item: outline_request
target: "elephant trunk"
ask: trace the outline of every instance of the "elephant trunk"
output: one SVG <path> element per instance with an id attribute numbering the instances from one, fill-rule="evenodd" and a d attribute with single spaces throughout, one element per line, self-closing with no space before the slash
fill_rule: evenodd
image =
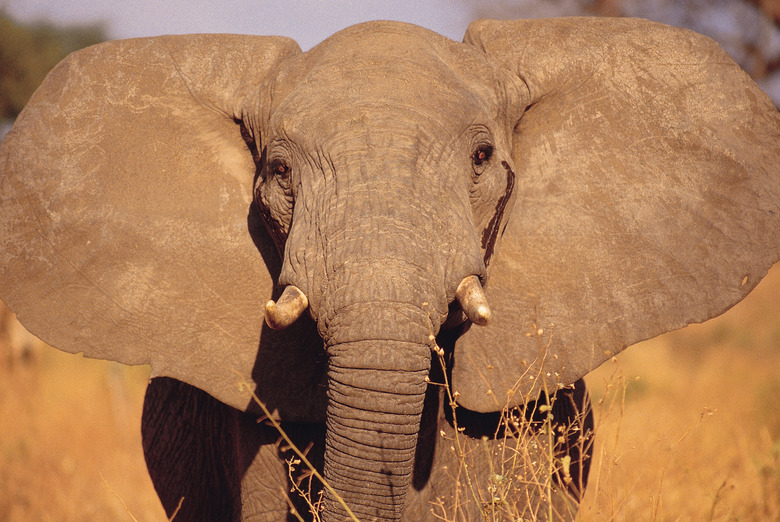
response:
<path id="1" fill-rule="evenodd" d="M 406 492 L 411 478 L 428 372 L 430 367 L 430 345 L 423 325 L 430 323 L 422 310 L 398 309 L 398 305 L 374 305 L 384 309 L 371 309 L 369 314 L 374 321 L 404 323 L 403 332 L 394 338 L 362 340 L 342 339 L 335 344 L 329 344 L 329 380 L 325 461 L 325 478 L 360 520 L 399 520 Z M 344 520 L 347 514 L 332 492 L 326 492 L 323 520 Z"/>
<path id="2" fill-rule="evenodd" d="M 323 519 L 327 521 L 345 520 L 347 514 L 338 499 L 342 499 L 360 520 L 399 520 L 412 473 L 434 338 L 449 312 L 449 302 L 457 298 L 467 316 L 483 324 L 491 317 L 479 281 L 485 267 L 478 241 L 468 234 L 470 210 L 432 215 L 427 201 L 445 201 L 450 189 L 449 184 L 425 183 L 427 172 L 411 168 L 408 160 L 399 165 L 396 158 L 405 158 L 404 151 L 393 149 L 368 158 L 362 149 L 340 155 L 344 167 L 334 179 L 335 189 L 309 202 L 309 208 L 322 211 L 294 217 L 279 283 L 297 287 L 305 294 L 320 335 L 325 340 L 328 359 L 328 400 L 324 477 L 335 492 L 325 491 Z M 281 299 L 269 308 L 271 322 L 282 327 L 299 312 L 305 301 L 293 297 L 298 293 L 291 289 L 289 299 Z M 381 138 L 397 144 L 403 141 L 403 134 Z M 372 142 L 380 138 L 373 132 L 367 136 Z M 465 277 L 470 280 L 457 290 Z"/>

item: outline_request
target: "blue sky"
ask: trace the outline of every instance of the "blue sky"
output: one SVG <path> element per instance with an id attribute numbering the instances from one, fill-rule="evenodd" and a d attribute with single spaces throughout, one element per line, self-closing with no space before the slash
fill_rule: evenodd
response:
<path id="1" fill-rule="evenodd" d="M 308 49 L 334 32 L 359 22 L 378 19 L 389 19 L 409 22 L 424 26 L 457 40 L 461 39 L 472 16 L 472 2 L 459 0 L 375 1 L 338 0 L 334 1 L 260 1 L 238 0 L 227 2 L 199 0 L 158 0 L 152 1 L 110 0 L 0 0 L 0 4 L 14 18 L 23 22 L 42 20 L 63 24 L 105 21 L 111 38 L 123 38 L 169 34 L 204 32 L 219 32 L 289 36 L 297 40 L 303 49 Z"/>

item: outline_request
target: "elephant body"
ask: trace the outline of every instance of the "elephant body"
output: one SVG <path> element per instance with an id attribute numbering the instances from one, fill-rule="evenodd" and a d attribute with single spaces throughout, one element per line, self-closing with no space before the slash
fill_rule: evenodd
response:
<path id="1" fill-rule="evenodd" d="M 298 447 L 307 448 L 324 484 L 312 483 L 321 520 L 392 520 L 448 517 L 572 517 L 587 479 L 592 421 L 581 378 L 630 344 L 718 315 L 747 295 L 780 256 L 780 116 L 769 99 L 714 42 L 695 33 L 641 20 L 568 18 L 547 20 L 475 21 L 459 43 L 414 25 L 374 21 L 344 29 L 305 53 L 288 38 L 233 35 L 180 35 L 107 42 L 73 54 L 51 71 L 0 146 L 0 296 L 30 331 L 60 349 L 153 368 L 142 421 L 148 467 L 167 511 L 180 519 L 285 518 L 288 498 L 300 513 L 309 508 L 292 489 L 309 481 L 301 463 L 288 475 L 289 451 L 266 421 L 280 421 Z"/>
<path id="2" fill-rule="evenodd" d="M 569 432 L 572 448 L 557 446 L 551 462 L 545 438 L 528 423 L 526 432 L 505 436 L 500 415 L 461 411 L 457 414 L 467 434 L 456 434 L 443 387 L 432 384 L 427 391 L 411 485 L 402 520 L 454 520 L 469 522 L 478 520 L 546 519 L 551 512 L 555 520 L 574 520 L 580 491 L 584 491 L 592 454 L 593 417 L 582 380 L 554 401 L 555 426 L 577 425 L 579 430 Z M 142 425 L 144 453 L 153 482 L 167 513 L 186 520 L 297 520 L 290 506 L 306 521 L 312 518 L 312 508 L 303 496 L 316 503 L 322 489 L 272 425 L 258 421 L 257 415 L 241 412 L 178 380 L 163 377 L 151 380 L 145 396 Z M 298 448 L 305 449 L 308 460 L 322 473 L 325 423 L 282 423 L 282 428 Z M 574 455 L 571 474 L 575 480 L 568 486 L 558 477 L 552 480 L 556 463 L 565 455 Z M 579 429 L 586 434 L 581 439 Z"/>

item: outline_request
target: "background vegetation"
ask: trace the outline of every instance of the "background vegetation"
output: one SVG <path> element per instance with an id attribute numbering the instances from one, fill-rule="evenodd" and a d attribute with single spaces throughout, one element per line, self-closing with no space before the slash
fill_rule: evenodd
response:
<path id="1" fill-rule="evenodd" d="M 32 93 L 43 80 L 48 71 L 72 51 L 106 40 L 106 35 L 102 25 L 94 25 L 60 28 L 44 23 L 28 26 L 18 24 L 6 14 L 0 11 L 0 122 L 14 119 L 26 104 Z"/>

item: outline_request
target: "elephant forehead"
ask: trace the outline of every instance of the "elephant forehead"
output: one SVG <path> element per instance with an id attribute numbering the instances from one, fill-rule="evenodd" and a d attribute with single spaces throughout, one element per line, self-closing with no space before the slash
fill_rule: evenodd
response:
<path id="1" fill-rule="evenodd" d="M 353 61 L 330 67 L 320 67 L 293 88 L 274 112 L 271 119 L 272 127 L 283 128 L 288 137 L 302 134 L 324 138 L 345 132 L 354 133 L 363 130 L 375 133 L 391 132 L 400 135 L 408 131 L 415 135 L 432 133 L 441 134 L 461 134 L 467 125 L 490 116 L 494 109 L 487 99 L 451 73 L 443 74 L 431 67 L 421 67 L 416 63 L 366 60 L 362 62 Z"/>
<path id="2" fill-rule="evenodd" d="M 431 114 L 446 113 L 451 118 L 450 111 L 457 106 L 459 114 L 468 108 L 488 110 L 495 105 L 493 83 L 494 71 L 485 58 L 470 47 L 447 39 L 435 33 L 409 24 L 378 22 L 358 25 L 336 34 L 304 55 L 277 78 L 277 93 L 282 95 L 285 107 L 310 107 L 322 117 L 327 110 L 343 111 L 350 108 L 360 107 L 374 112 L 386 108 L 392 112 L 405 107 L 410 111 Z"/>
<path id="3" fill-rule="evenodd" d="M 315 105 L 306 110 L 282 111 L 272 121 L 272 126 L 278 129 L 279 134 L 303 147 L 310 146 L 329 150 L 380 149 L 392 149 L 397 152 L 404 147 L 414 151 L 425 143 L 432 142 L 442 145 L 464 134 L 464 129 L 477 118 L 478 111 L 473 104 L 457 104 L 441 101 L 434 107 L 428 108 L 416 105 L 408 100 L 395 101 L 384 99 L 335 99 L 324 109 Z M 299 103 L 292 101 L 292 107 L 300 107 Z"/>
<path id="4" fill-rule="evenodd" d="M 471 47 L 453 41 L 429 30 L 409 24 L 393 22 L 371 22 L 353 26 L 333 35 L 305 54 L 310 65 L 314 67 L 318 64 L 328 66 L 332 64 L 343 65 L 353 62 L 373 62 L 385 65 L 395 62 L 400 63 L 410 63 L 428 66 L 444 65 L 447 61 L 457 65 L 464 60 L 472 60 L 478 58 L 480 54 L 473 52 Z"/>
<path id="5" fill-rule="evenodd" d="M 370 56 L 365 55 L 348 57 L 339 56 L 333 62 L 316 64 L 310 71 L 304 81 L 296 85 L 291 94 L 297 101 L 308 100 L 321 103 L 320 108 L 339 105 L 370 104 L 384 103 L 389 106 L 413 105 L 417 107 L 444 107 L 447 103 L 470 104 L 480 104 L 481 97 L 472 84 L 457 74 L 442 61 L 421 54 L 402 57 L 393 57 L 384 55 Z"/>

